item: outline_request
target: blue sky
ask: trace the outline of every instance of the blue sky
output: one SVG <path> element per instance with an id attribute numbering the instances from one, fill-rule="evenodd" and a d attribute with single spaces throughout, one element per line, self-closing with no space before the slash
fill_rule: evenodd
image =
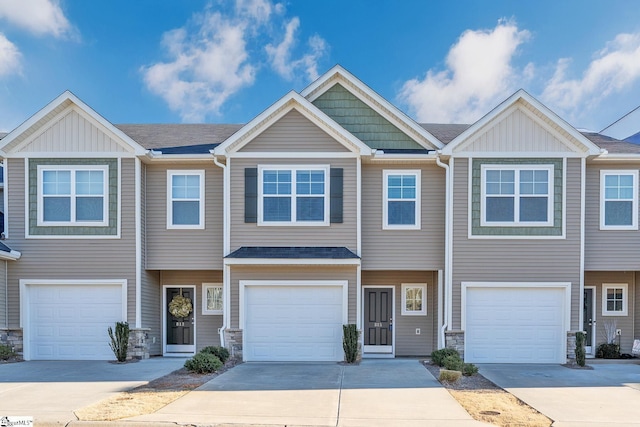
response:
<path id="1" fill-rule="evenodd" d="M 245 123 L 292 89 L 298 91 L 335 64 L 339 64 L 418 121 L 472 123 L 518 89 L 522 87 L 576 127 L 599 130 L 640 104 L 640 6 L 636 0 L 620 1 L 571 0 L 505 1 L 294 0 L 279 2 L 267 0 L 89 0 L 0 0 L 0 131 L 10 131 L 68 88 L 112 123 L 177 123 L 182 122 Z"/>

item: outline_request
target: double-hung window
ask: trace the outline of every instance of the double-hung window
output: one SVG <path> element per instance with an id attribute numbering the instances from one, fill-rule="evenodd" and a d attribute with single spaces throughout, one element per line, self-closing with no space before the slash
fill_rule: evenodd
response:
<path id="1" fill-rule="evenodd" d="M 420 209 L 421 175 L 420 170 L 383 170 L 383 229 L 420 229 Z"/>
<path id="2" fill-rule="evenodd" d="M 294 167 L 264 166 L 259 168 L 259 180 L 260 196 L 259 200 L 260 224 L 265 225 L 328 225 L 329 213 L 328 195 L 329 191 L 329 166 L 306 166 Z"/>
<path id="3" fill-rule="evenodd" d="M 169 170 L 167 173 L 167 188 L 168 192 L 167 203 L 167 229 L 204 229 L 204 180 L 205 174 L 203 170 Z"/>
<path id="4" fill-rule="evenodd" d="M 45 226 L 106 226 L 108 222 L 108 165 L 87 166 L 83 165 L 39 165 L 38 170 L 38 225 Z"/>
<path id="5" fill-rule="evenodd" d="M 612 170 L 607 171 L 603 170 L 600 176 L 600 189 L 601 193 L 600 214 L 600 229 L 621 230 L 639 229 L 637 220 L 638 214 L 638 170 L 620 170 L 616 171 Z"/>
<path id="6" fill-rule="evenodd" d="M 517 165 L 483 165 L 481 170 L 482 176 L 482 226 L 553 226 L 554 191 L 553 187 L 554 175 L 552 165 Z"/>

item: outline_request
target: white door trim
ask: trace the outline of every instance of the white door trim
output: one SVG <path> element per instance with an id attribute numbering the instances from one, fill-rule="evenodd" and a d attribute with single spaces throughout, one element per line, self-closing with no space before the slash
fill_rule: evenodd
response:
<path id="1" fill-rule="evenodd" d="M 64 280 L 58 279 L 54 280 L 38 279 L 19 279 L 20 295 L 20 326 L 23 331 L 23 356 L 24 360 L 31 360 L 30 335 L 30 286 L 48 286 L 46 285 L 57 286 L 61 285 L 70 286 L 100 286 L 121 286 L 122 308 L 122 321 L 127 321 L 127 279 L 89 280 L 80 280 L 76 279 L 70 280 Z"/>
<path id="2" fill-rule="evenodd" d="M 584 286 L 584 290 L 591 289 L 593 293 L 592 296 L 592 314 L 591 337 L 591 343 L 587 343 L 585 340 L 585 354 L 591 356 L 595 356 L 595 351 L 596 347 L 595 343 L 596 339 L 596 323 L 597 319 L 596 314 L 597 316 L 596 309 L 597 306 L 596 301 L 596 294 L 597 296 L 596 286 Z"/>
<path id="3" fill-rule="evenodd" d="M 182 357 L 195 354 L 197 333 L 196 324 L 197 320 L 196 285 L 179 285 L 165 284 L 162 289 L 162 306 L 161 310 L 162 314 L 162 346 L 163 356 L 171 357 L 172 356 Z M 193 289 L 193 299 L 192 303 L 194 314 L 193 332 L 194 336 L 194 341 L 193 346 L 184 346 L 187 347 L 193 347 L 192 352 L 190 348 L 184 348 L 185 351 L 175 352 L 169 352 L 167 349 L 167 332 L 166 327 L 167 315 L 167 309 L 166 292 L 167 288 L 189 288 Z"/>
<path id="4" fill-rule="evenodd" d="M 364 329 L 364 312 L 365 314 L 364 306 L 365 302 L 364 293 L 367 288 L 381 288 L 392 289 L 392 322 L 393 326 L 392 333 L 392 346 L 364 346 L 364 330 L 361 334 L 362 356 L 364 358 L 395 358 L 396 340 L 396 299 L 395 295 L 396 291 L 396 286 L 392 285 L 363 285 L 362 288 L 361 306 L 362 320 L 362 328 Z"/>

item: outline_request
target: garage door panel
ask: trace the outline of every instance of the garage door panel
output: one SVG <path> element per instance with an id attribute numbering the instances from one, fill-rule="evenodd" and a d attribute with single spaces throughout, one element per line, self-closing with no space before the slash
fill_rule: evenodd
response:
<path id="1" fill-rule="evenodd" d="M 247 286 L 245 290 L 245 306 L 244 349 L 245 359 L 249 361 L 335 361 L 342 360 L 343 286 L 292 286 Z"/>
<path id="2" fill-rule="evenodd" d="M 564 310 L 564 289 L 548 287 L 468 287 L 467 291 L 465 341 L 465 359 L 470 362 L 479 363 L 560 363 L 564 361 L 563 346 L 565 332 L 563 328 Z"/>

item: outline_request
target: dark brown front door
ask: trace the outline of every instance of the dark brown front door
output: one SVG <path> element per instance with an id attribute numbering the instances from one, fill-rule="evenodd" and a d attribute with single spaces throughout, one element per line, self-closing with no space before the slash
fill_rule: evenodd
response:
<path id="1" fill-rule="evenodd" d="M 364 288 L 364 353 L 393 353 L 393 288 Z"/>
<path id="2" fill-rule="evenodd" d="M 194 320 L 195 312 L 195 307 L 194 292 L 193 288 L 178 288 L 166 288 L 166 337 L 166 351 L 170 353 L 180 352 L 193 353 L 195 349 L 194 342 L 194 330 L 195 324 Z M 191 301 L 192 308 L 191 312 L 184 317 L 177 317 L 171 314 L 168 306 L 176 295 L 181 295 Z"/>

